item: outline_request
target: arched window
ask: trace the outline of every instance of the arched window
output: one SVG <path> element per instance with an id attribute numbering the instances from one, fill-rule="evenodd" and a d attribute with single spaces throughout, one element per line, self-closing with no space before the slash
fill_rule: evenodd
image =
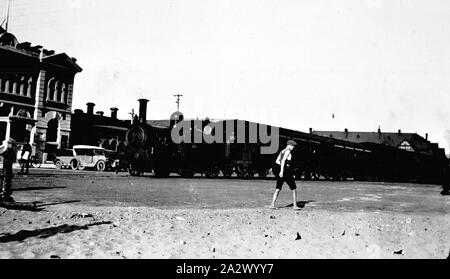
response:
<path id="1" fill-rule="evenodd" d="M 10 93 L 14 93 L 13 88 L 14 81 L 13 80 L 11 76 L 9 76 L 7 81 L 6 82 L 6 92 Z"/>
<path id="2" fill-rule="evenodd" d="M 59 100 L 60 94 L 60 82 L 58 81 L 56 81 L 54 87 L 54 93 L 53 98 L 52 100 L 56 102 L 57 101 Z"/>
<path id="3" fill-rule="evenodd" d="M 17 74 L 13 76 L 12 84 L 12 88 L 11 93 L 19 95 L 20 93 L 20 78 Z"/>
<path id="4" fill-rule="evenodd" d="M 47 95 L 46 100 L 48 101 L 53 100 L 54 94 L 55 83 L 55 79 L 53 78 L 51 78 L 48 83 L 47 86 Z"/>
<path id="5" fill-rule="evenodd" d="M 26 94 L 27 84 L 25 77 L 26 76 L 21 76 L 20 81 L 20 85 L 19 94 L 23 96 L 27 95 Z"/>
<path id="6" fill-rule="evenodd" d="M 3 86 L 3 90 L 2 91 L 6 93 L 9 93 L 9 83 L 10 85 L 9 79 L 6 79 Z"/>
<path id="7" fill-rule="evenodd" d="M 31 97 L 32 95 L 33 82 L 33 78 L 31 77 L 30 77 L 27 82 L 27 93 L 26 93 L 28 97 Z"/>
<path id="8" fill-rule="evenodd" d="M 20 109 L 17 113 L 16 115 L 20 117 L 27 118 L 31 118 L 31 115 L 29 111 L 25 109 Z"/>
<path id="9" fill-rule="evenodd" d="M 66 103 L 67 90 L 67 86 L 64 82 L 61 87 L 61 92 L 60 96 L 59 101 L 63 103 Z"/>

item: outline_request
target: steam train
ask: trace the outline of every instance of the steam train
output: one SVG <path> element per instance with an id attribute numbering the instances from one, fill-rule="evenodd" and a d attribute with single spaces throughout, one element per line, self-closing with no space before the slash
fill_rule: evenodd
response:
<path id="1" fill-rule="evenodd" d="M 186 177 L 193 177 L 196 173 L 209 177 L 230 177 L 235 174 L 239 178 L 268 177 L 279 152 L 266 153 L 261 150 L 267 147 L 268 143 L 252 136 L 251 129 L 255 127 L 255 123 L 235 119 L 213 122 L 209 120 L 185 120 L 179 111 L 171 115 L 169 127 L 148 124 L 146 118 L 147 100 L 141 98 L 139 112 L 126 134 L 126 140 L 128 144 L 127 157 L 130 175 L 141 175 L 147 172 L 153 172 L 156 177 L 166 177 L 173 173 Z M 356 143 L 278 127 L 278 152 L 282 149 L 290 138 L 299 143 L 293 151 L 293 162 L 297 179 L 309 179 L 379 181 L 431 183 L 441 183 L 444 168 L 448 167 L 449 162 L 445 156 L 429 155 L 416 152 L 412 152 L 375 143 Z M 180 129 L 180 125 L 189 132 L 182 141 L 173 140 Z M 235 139 L 240 126 L 244 134 L 239 142 Z M 219 141 L 207 141 L 208 137 L 220 138 Z M 213 127 L 232 127 L 232 129 L 218 129 Z M 273 132 L 273 127 L 267 127 Z"/>

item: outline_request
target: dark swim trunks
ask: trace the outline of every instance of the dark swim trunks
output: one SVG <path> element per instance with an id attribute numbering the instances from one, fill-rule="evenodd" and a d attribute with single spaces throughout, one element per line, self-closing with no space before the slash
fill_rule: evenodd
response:
<path id="1" fill-rule="evenodd" d="M 291 190 L 295 190 L 297 188 L 296 185 L 293 172 L 289 167 L 287 169 L 285 165 L 285 167 L 284 174 L 283 172 L 283 177 L 279 177 L 280 167 L 279 165 L 276 165 L 276 167 L 274 167 L 275 175 L 277 180 L 276 183 L 276 189 L 280 189 L 281 190 L 284 183 L 285 182 L 286 182 Z"/>

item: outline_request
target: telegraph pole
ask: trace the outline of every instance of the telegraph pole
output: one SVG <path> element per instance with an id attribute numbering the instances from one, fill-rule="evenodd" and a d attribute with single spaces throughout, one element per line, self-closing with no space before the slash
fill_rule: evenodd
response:
<path id="1" fill-rule="evenodd" d="M 177 111 L 179 111 L 180 102 L 180 98 L 184 96 L 180 94 L 177 94 L 173 96 L 177 98 L 176 104 L 177 102 Z"/>

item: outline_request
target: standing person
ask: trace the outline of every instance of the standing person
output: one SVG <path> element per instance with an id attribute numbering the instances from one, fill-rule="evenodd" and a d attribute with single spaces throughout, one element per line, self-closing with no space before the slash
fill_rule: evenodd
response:
<path id="1" fill-rule="evenodd" d="M 1 184 L 0 201 L 14 202 L 13 198 L 11 197 L 12 193 L 13 164 L 16 160 L 16 147 L 14 143 L 12 144 L 8 143 L 8 148 L 1 154 L 3 157 L 3 167 L 1 173 L 1 178 L 0 180 Z"/>
<path id="2" fill-rule="evenodd" d="M 23 145 L 21 155 L 21 170 L 20 174 L 28 174 L 29 170 L 30 159 L 32 150 L 32 148 L 28 141 Z M 26 170 L 24 173 L 24 169 Z"/>
<path id="3" fill-rule="evenodd" d="M 286 147 L 280 153 L 276 161 L 277 166 L 277 170 L 274 172 L 277 178 L 276 183 L 276 188 L 270 208 L 275 208 L 275 203 L 277 199 L 283 185 L 285 181 L 292 191 L 293 197 L 293 210 L 300 210 L 297 204 L 297 199 L 296 184 L 294 178 L 294 172 L 292 164 L 292 156 L 291 152 L 297 144 L 294 140 L 289 140 Z M 277 174 L 279 168 L 279 176 Z"/>

